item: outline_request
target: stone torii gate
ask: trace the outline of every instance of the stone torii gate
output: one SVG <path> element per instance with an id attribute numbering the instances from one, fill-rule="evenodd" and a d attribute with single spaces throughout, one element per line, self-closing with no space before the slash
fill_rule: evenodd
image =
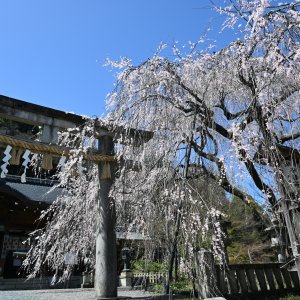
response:
<path id="1" fill-rule="evenodd" d="M 109 128 L 102 125 L 95 121 L 96 135 L 99 141 L 99 151 L 92 159 L 98 162 L 99 174 L 99 189 L 98 216 L 100 220 L 96 235 L 96 256 L 95 279 L 95 290 L 97 299 L 117 299 L 117 262 L 115 225 L 116 217 L 115 208 L 112 201 L 109 197 L 109 192 L 114 179 L 115 168 L 114 155 L 114 147 L 113 134 Z M 65 153 L 66 149 L 60 149 L 60 147 L 55 145 L 57 142 L 57 135 L 58 131 L 76 127 L 84 123 L 85 119 L 81 116 L 49 108 L 0 95 L 0 117 L 28 124 L 37 125 L 42 127 L 40 142 L 29 142 L 28 147 L 39 147 L 39 153 L 54 151 L 58 154 Z M 126 130 L 126 134 L 130 135 L 134 138 L 138 136 L 139 140 L 147 141 L 152 138 L 152 133 L 135 130 Z M 51 143 L 51 149 L 48 148 Z M 123 128 L 119 128 L 120 132 Z"/>

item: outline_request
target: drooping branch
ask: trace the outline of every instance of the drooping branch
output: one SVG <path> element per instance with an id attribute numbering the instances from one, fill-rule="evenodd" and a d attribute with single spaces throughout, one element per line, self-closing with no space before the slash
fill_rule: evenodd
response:
<path id="1" fill-rule="evenodd" d="M 298 132 L 287 135 L 282 136 L 279 138 L 278 138 L 281 143 L 283 143 L 287 141 L 294 140 L 300 137 L 300 131 Z"/>
<path id="2" fill-rule="evenodd" d="M 223 161 L 219 159 L 215 156 L 204 152 L 205 151 L 201 151 L 196 143 L 192 141 L 191 144 L 192 145 L 194 150 L 198 155 L 207 159 L 213 162 L 217 165 L 219 172 L 219 176 L 210 171 L 203 165 L 202 166 L 203 170 L 205 170 L 206 174 L 216 182 L 227 192 L 239 198 L 248 205 L 250 206 L 254 213 L 257 218 L 262 221 L 263 224 L 266 224 L 266 220 L 263 217 L 258 211 L 254 204 L 250 201 L 248 200 L 252 198 L 246 193 L 235 187 L 230 183 L 225 172 L 225 166 Z"/>
<path id="3" fill-rule="evenodd" d="M 240 155 L 239 159 L 243 162 L 257 188 L 267 195 L 269 202 L 274 206 L 276 202 L 276 198 L 272 189 L 268 185 L 263 182 L 256 169 L 253 162 L 247 158 L 247 152 L 243 149 L 238 149 Z M 215 155 L 210 154 L 202 151 L 194 141 L 191 141 L 191 144 L 196 154 L 215 163 L 219 170 L 220 174 L 222 174 L 222 179 L 224 176 L 224 183 L 222 180 L 221 183 L 222 187 L 227 191 L 231 190 L 234 191 L 234 189 L 229 182 L 226 176 L 225 171 L 225 167 L 224 162 Z"/>
<path id="4" fill-rule="evenodd" d="M 207 175 L 215 181 L 217 182 L 221 182 L 221 186 L 224 190 L 232 195 L 237 197 L 243 201 L 246 205 L 250 207 L 256 219 L 261 221 L 261 223 L 265 225 L 267 228 L 268 222 L 264 216 L 259 212 L 258 207 L 258 206 L 255 201 L 253 201 L 251 196 L 250 196 L 246 193 L 235 187 L 228 181 L 226 177 L 225 178 L 221 178 L 213 173 L 208 171 L 208 169 L 203 166 L 202 167 L 206 174 Z"/>
<path id="5" fill-rule="evenodd" d="M 253 181 L 257 187 L 258 188 L 265 194 L 267 195 L 268 199 L 269 202 L 273 205 L 277 204 L 276 203 L 276 198 L 273 191 L 267 184 L 263 182 L 255 167 L 254 163 L 248 158 L 247 157 L 246 151 L 244 149 L 240 149 L 239 152 L 245 165 Z"/>
<path id="6" fill-rule="evenodd" d="M 215 107 L 221 108 L 224 114 L 228 121 L 229 120 L 233 120 L 245 114 L 247 110 L 243 110 L 236 113 L 231 113 L 228 109 L 225 102 L 226 96 L 224 92 L 225 91 L 221 91 L 220 96 L 220 104 L 216 105 Z"/>

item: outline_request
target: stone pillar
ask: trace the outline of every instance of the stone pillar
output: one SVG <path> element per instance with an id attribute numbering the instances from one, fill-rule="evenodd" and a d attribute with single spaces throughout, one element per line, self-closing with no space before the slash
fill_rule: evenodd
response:
<path id="1" fill-rule="evenodd" d="M 290 211 L 287 202 L 285 198 L 282 198 L 280 202 L 280 207 L 282 214 L 283 215 L 287 230 L 291 248 L 292 249 L 293 257 L 295 261 L 295 270 L 297 271 L 299 279 L 300 279 L 300 260 L 299 241 L 297 237 L 295 232 L 295 228 L 290 215 Z"/>
<path id="2" fill-rule="evenodd" d="M 132 283 L 132 279 L 133 275 L 130 269 L 130 263 L 132 250 L 126 247 L 121 250 L 122 255 L 122 259 L 124 263 L 124 267 L 120 275 L 120 283 L 122 287 L 131 287 Z"/>
<path id="3" fill-rule="evenodd" d="M 83 272 L 82 275 L 82 281 L 81 288 L 89 288 L 93 287 L 93 275 L 94 277 L 93 273 L 85 272 Z"/>
<path id="4" fill-rule="evenodd" d="M 96 235 L 96 257 L 95 280 L 96 299 L 113 299 L 117 297 L 117 259 L 116 242 L 115 223 L 116 219 L 114 203 L 112 199 L 109 196 L 109 192 L 114 179 L 115 168 L 113 163 L 107 162 L 99 162 L 99 186 L 98 217 L 99 221 Z M 102 136 L 99 140 L 99 153 L 105 155 L 114 155 L 114 144 L 111 136 Z"/>
<path id="5" fill-rule="evenodd" d="M 196 280 L 196 285 L 199 295 L 199 299 L 204 299 L 214 297 L 218 294 L 217 292 L 216 277 L 216 273 L 214 265 L 214 258 L 212 252 L 205 249 L 202 249 L 195 254 L 195 258 Z"/>
<path id="6" fill-rule="evenodd" d="M 51 126 L 46 124 L 44 124 L 42 130 L 41 139 L 40 137 L 41 142 L 48 143 L 56 144 L 58 139 L 58 132 L 59 128 L 55 126 Z"/>
<path id="7" fill-rule="evenodd" d="M 265 229 L 265 232 L 267 232 L 271 239 L 271 247 L 275 249 L 276 251 L 277 257 L 277 262 L 282 263 L 286 262 L 287 258 L 286 254 L 287 244 L 287 232 L 286 227 L 282 224 L 280 224 L 280 221 L 278 213 L 274 214 L 271 220 L 272 226 Z"/>

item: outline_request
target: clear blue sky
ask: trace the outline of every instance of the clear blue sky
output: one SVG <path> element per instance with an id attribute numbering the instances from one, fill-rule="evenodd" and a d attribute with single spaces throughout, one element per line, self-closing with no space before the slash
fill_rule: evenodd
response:
<path id="1" fill-rule="evenodd" d="M 206 31 L 208 27 L 212 27 L 211 39 L 217 39 L 218 48 L 222 47 L 232 39 L 232 34 L 228 33 L 219 34 L 219 29 L 222 19 L 217 13 L 212 10 L 208 0 L 0 0 L 0 94 L 54 108 L 92 116 L 104 114 L 105 108 L 105 96 L 113 89 L 114 77 L 113 73 L 103 66 L 106 58 L 117 59 L 121 56 L 129 56 L 136 64 L 152 56 L 161 41 L 172 44 L 175 40 L 185 45 L 188 41 L 196 41 Z"/>

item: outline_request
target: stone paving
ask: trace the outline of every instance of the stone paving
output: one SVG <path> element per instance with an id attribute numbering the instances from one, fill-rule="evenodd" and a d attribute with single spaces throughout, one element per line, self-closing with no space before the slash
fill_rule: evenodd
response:
<path id="1" fill-rule="evenodd" d="M 96 300 L 94 289 L 50 289 L 48 290 L 30 290 L 8 291 L 0 291 L 0 300 Z M 140 290 L 118 289 L 118 296 L 125 299 L 131 299 L 129 298 L 140 299 L 155 299 L 159 300 L 166 299 L 172 299 L 168 296 L 156 295 L 153 293 L 147 292 Z"/>

